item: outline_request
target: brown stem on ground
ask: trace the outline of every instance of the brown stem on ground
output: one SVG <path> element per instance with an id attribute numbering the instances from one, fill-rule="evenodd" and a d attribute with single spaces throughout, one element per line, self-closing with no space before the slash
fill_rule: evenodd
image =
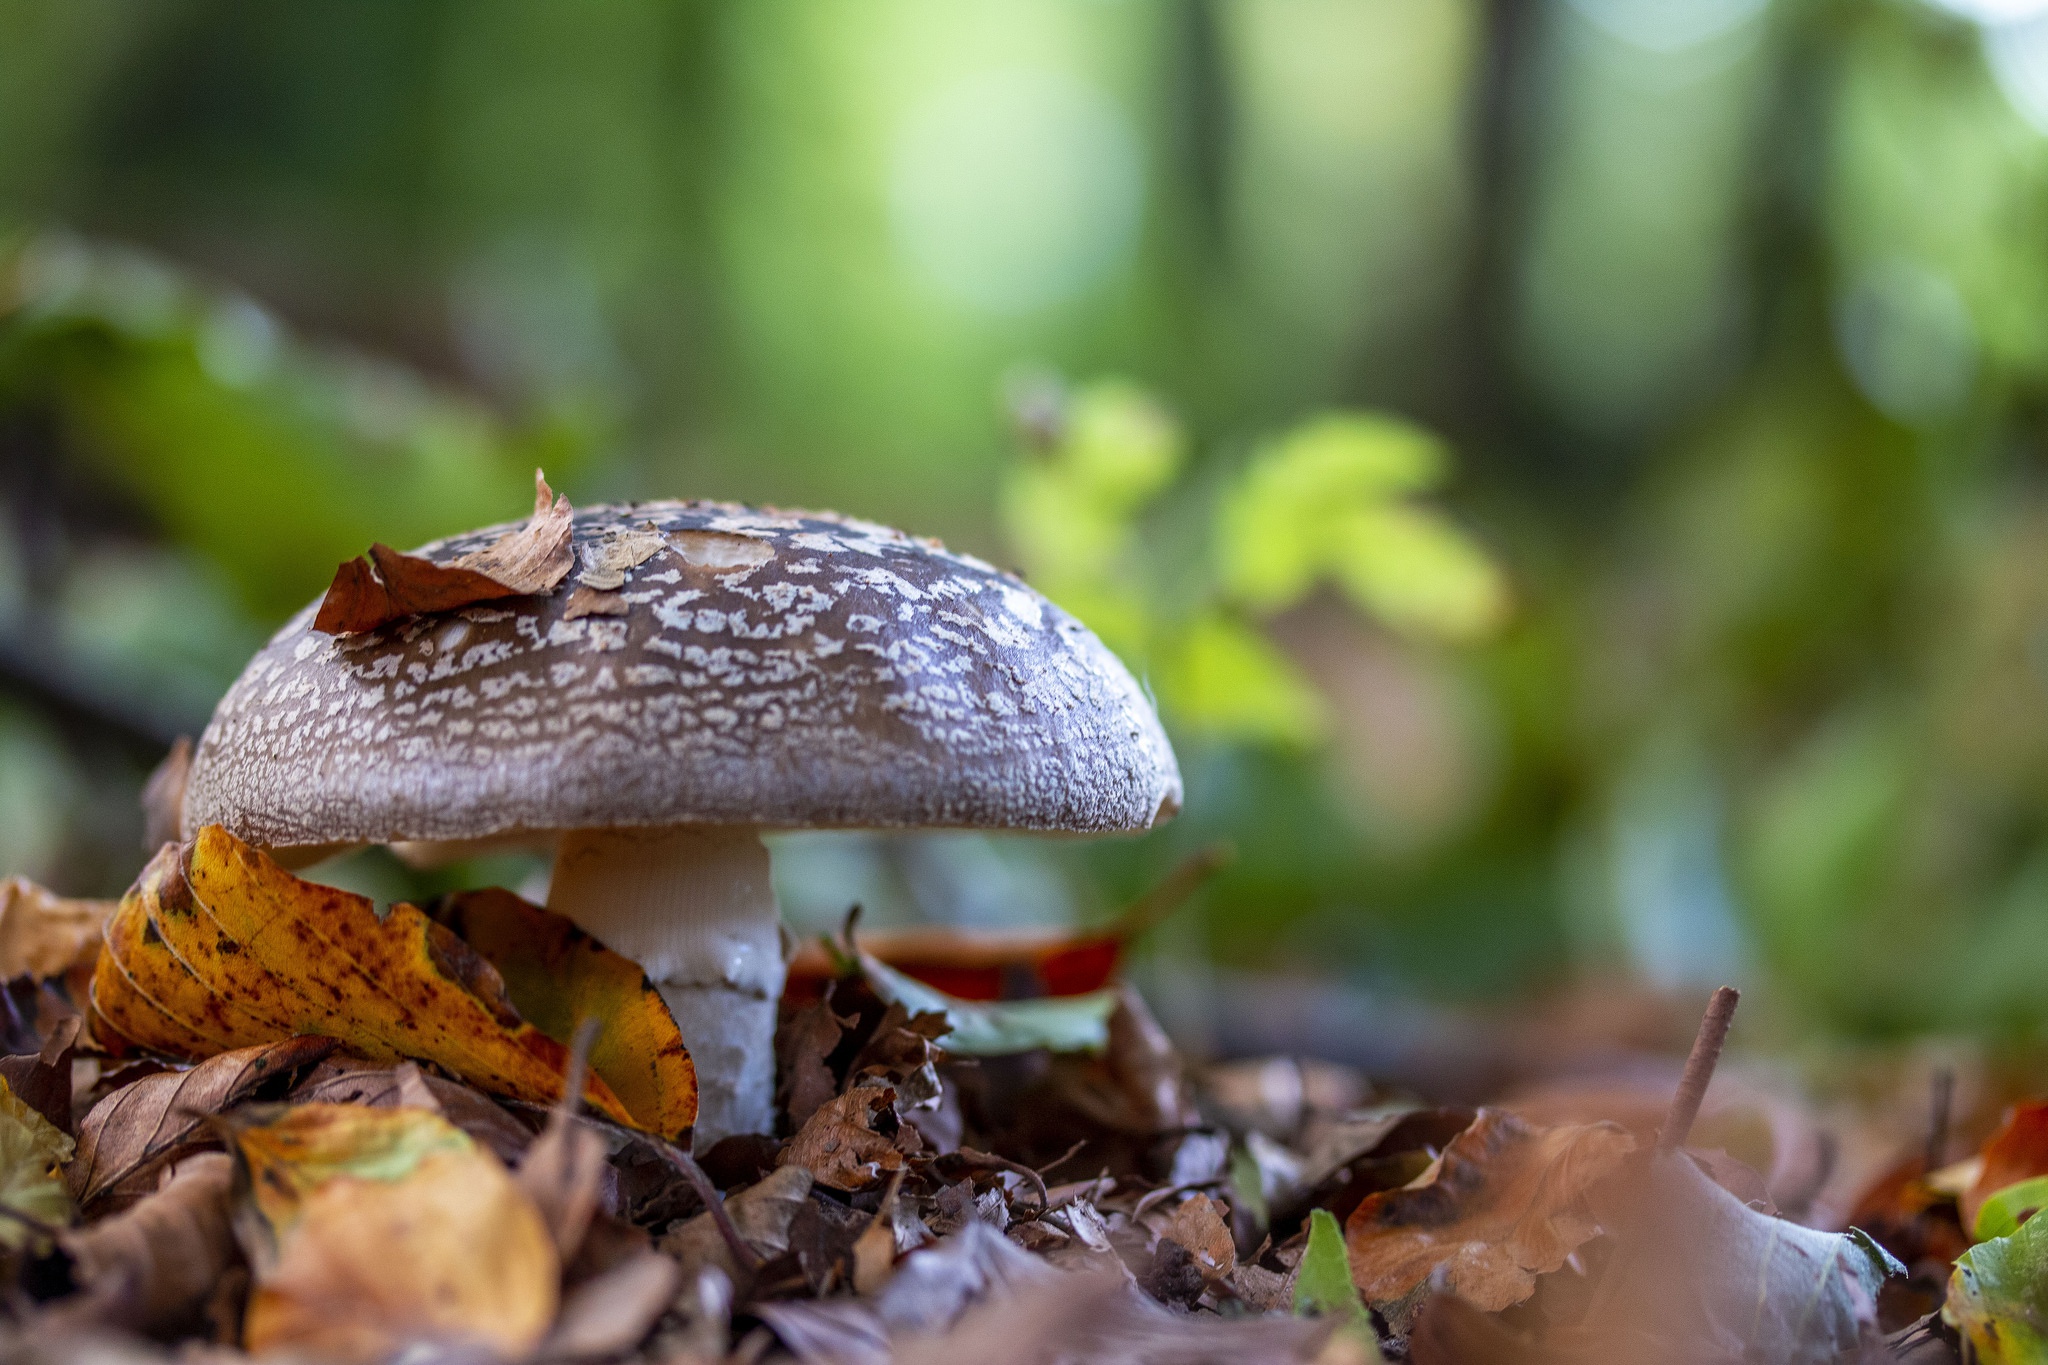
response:
<path id="1" fill-rule="evenodd" d="M 1683 1146 L 1695 1122 L 1727 1037 L 1739 996 L 1735 988 L 1724 986 L 1716 990 L 1710 1001 L 1686 1063 L 1678 1088 L 1659 1134 L 1656 1151 L 1661 1155 L 1669 1155 Z"/>
<path id="2" fill-rule="evenodd" d="M 740 1269 L 749 1276 L 758 1271 L 764 1260 L 741 1236 L 724 1205 L 722 1195 L 691 1154 L 674 1144 L 659 1141 L 658 1146 L 690 1183 L 711 1216 L 715 1226 Z"/>

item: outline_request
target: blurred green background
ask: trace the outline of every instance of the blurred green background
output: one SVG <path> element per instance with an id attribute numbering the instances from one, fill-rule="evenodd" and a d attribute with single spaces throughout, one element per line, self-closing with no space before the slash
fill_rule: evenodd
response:
<path id="1" fill-rule="evenodd" d="M 1241 856 L 1193 910 L 1150 937 L 1140 972 L 1183 1037 L 1227 1048 L 1246 972 L 1296 973 L 1367 998 L 1495 1002 L 1617 976 L 1677 990 L 1739 978 L 1803 1027 L 1868 1035 L 1941 1028 L 2034 1037 L 2048 1019 L 2048 22 L 2025 0 L 1039 0 L 849 0 L 554 4 L 507 0 L 0 0 L 0 865 L 75 892 L 117 892 L 142 861 L 134 792 L 169 736 L 195 730 L 250 651 L 372 538 L 405 545 L 523 512 L 536 463 L 575 500 L 700 495 L 824 506 L 905 526 L 1023 570 L 1121 650 L 1161 699 L 1190 783 L 1184 818 L 1137 842 L 791 838 L 779 869 L 792 918 L 822 924 L 858 898 L 881 916 L 984 924 L 1099 920 L 1192 849 L 1228 837 Z"/>

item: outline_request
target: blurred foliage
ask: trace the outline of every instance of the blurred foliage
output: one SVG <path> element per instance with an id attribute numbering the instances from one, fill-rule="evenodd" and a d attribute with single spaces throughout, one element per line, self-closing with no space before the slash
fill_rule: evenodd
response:
<path id="1" fill-rule="evenodd" d="M 113 752 L 49 705 L 49 670 L 142 738 L 196 722 L 257 640 L 373 536 L 402 544 L 517 514 L 536 462 L 577 498 L 694 494 L 821 504 L 930 532 L 1023 569 L 1124 653 L 1158 693 L 1190 780 L 1183 819 L 1140 842 L 790 841 L 780 854 L 791 913 L 826 920 L 856 896 L 961 923 L 1102 913 L 1191 847 L 1228 836 L 1242 854 L 1194 915 L 1157 933 L 1149 984 L 1176 1028 L 1213 1031 L 1217 973 L 1266 966 L 1468 998 L 1623 970 L 1675 988 L 1740 977 L 1795 1022 L 1867 1032 L 1941 1028 L 2039 1034 L 2048 927 L 2048 20 L 2026 0 L 1542 0 L 1083 0 L 527 3 L 0 2 L 0 675 L 0 868 L 107 891 L 131 875 L 141 741 Z"/>

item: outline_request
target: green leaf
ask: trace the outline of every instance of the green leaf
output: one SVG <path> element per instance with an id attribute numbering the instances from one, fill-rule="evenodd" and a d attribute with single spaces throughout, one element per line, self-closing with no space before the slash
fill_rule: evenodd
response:
<path id="1" fill-rule="evenodd" d="M 1366 1309 L 1352 1277 L 1343 1231 L 1331 1211 L 1316 1208 L 1311 1214 L 1309 1238 L 1297 1270 L 1293 1304 L 1296 1314 L 1334 1316 L 1353 1321 L 1365 1321 Z"/>
<path id="2" fill-rule="evenodd" d="M 1357 604 L 1399 632 L 1454 640 L 1471 640 L 1497 627 L 1506 610 L 1506 592 L 1497 569 L 1469 539 L 1436 513 L 1414 506 L 1388 505 L 1356 510 L 1344 518 L 1334 534 L 1330 571 Z"/>
<path id="3" fill-rule="evenodd" d="M 939 991 L 861 952 L 856 957 L 869 986 L 886 1002 L 901 1004 L 912 1013 L 931 1012 L 945 1014 L 952 1029 L 941 1041 L 947 1051 L 958 1056 L 999 1056 L 1044 1049 L 1059 1052 L 1099 1051 L 1108 1044 L 1108 1022 L 1116 1004 L 1116 992 L 1105 989 L 1081 995 L 1003 1002 L 964 1001 Z"/>
<path id="4" fill-rule="evenodd" d="M 1184 454 L 1183 434 L 1169 413 L 1142 389 L 1123 381 L 1104 381 L 1086 387 L 1074 398 L 1067 413 L 1066 429 L 1054 459 L 1103 508 L 1128 513 L 1142 506 L 1164 489 L 1179 472 Z"/>
<path id="5" fill-rule="evenodd" d="M 75 1142 L 13 1093 L 4 1079 L 0 1077 L 0 1205 L 44 1223 L 62 1225 L 70 1221 L 71 1201 L 60 1167 L 74 1155 Z M 25 1224 L 13 1218 L 0 1218 L 0 1245 L 18 1249 L 28 1241 L 32 1230 Z"/>
<path id="6" fill-rule="evenodd" d="M 1299 745 L 1311 744 L 1323 734 L 1327 719 L 1321 697 L 1283 654 L 1255 629 L 1221 614 L 1211 614 L 1193 621 L 1157 664 L 1154 680 L 1179 723 L 1212 735 Z"/>
<path id="7" fill-rule="evenodd" d="M 1985 1365 L 2037 1365 L 2048 1360 L 2048 1218 L 2036 1217 L 2020 1225 L 2011 1235 L 1979 1243 L 1957 1259 L 1943 1311 L 1944 1320 L 1966 1338 L 1966 1354 Z"/>
<path id="8" fill-rule="evenodd" d="M 2023 1180 L 1998 1190 L 1981 1206 L 1973 1231 L 1974 1240 L 1981 1242 L 2009 1236 L 2016 1232 L 2029 1216 L 2048 1206 L 2048 1175 Z"/>

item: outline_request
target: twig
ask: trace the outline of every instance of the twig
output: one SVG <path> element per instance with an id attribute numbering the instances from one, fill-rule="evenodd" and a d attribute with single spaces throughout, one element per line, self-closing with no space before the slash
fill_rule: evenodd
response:
<path id="1" fill-rule="evenodd" d="M 1077 1155 L 1088 1143 L 1089 1139 L 1083 1138 L 1078 1140 L 1064 1153 L 1059 1157 L 1037 1169 L 1038 1174 L 1042 1177 L 1063 1165 Z"/>
<path id="2" fill-rule="evenodd" d="M 667 1154 L 671 1161 L 689 1182 L 704 1204 L 722 1238 L 741 1269 L 750 1275 L 759 1270 L 764 1261 L 741 1236 L 724 1206 L 722 1195 L 692 1156 L 674 1143 L 656 1139 L 656 1145 Z"/>
<path id="3" fill-rule="evenodd" d="M 1022 1176 L 1033 1185 L 1038 1196 L 1041 1212 L 1049 1206 L 1049 1192 L 1045 1181 L 1040 1173 L 1029 1166 L 992 1154 L 963 1146 L 951 1155 L 970 1168 L 1007 1171 Z"/>
<path id="4" fill-rule="evenodd" d="M 1739 996 L 1735 988 L 1724 986 L 1717 989 L 1711 998 L 1685 1066 L 1678 1088 L 1659 1134 L 1656 1150 L 1661 1155 L 1668 1155 L 1682 1148 L 1695 1122 L 1727 1037 Z"/>
<path id="5" fill-rule="evenodd" d="M 1128 941 L 1141 935 L 1170 917 L 1185 901 L 1217 872 L 1236 859 L 1235 847 L 1226 841 L 1212 844 L 1196 851 L 1182 860 L 1158 883 L 1129 905 L 1110 925 L 1110 933 L 1116 938 Z"/>
<path id="6" fill-rule="evenodd" d="M 588 1058 L 599 1030 L 599 1021 L 594 1018 L 584 1018 L 578 1024 L 572 1036 L 569 1060 L 566 1070 L 563 1093 L 555 1111 L 564 1122 L 575 1117 L 580 1107 L 588 1069 Z"/>
<path id="7" fill-rule="evenodd" d="M 1177 1195 L 1220 1187 L 1226 1182 L 1221 1177 L 1164 1187 L 1150 1191 L 1140 1198 L 1129 1217 L 1133 1224 L 1152 1208 Z"/>
<path id="8" fill-rule="evenodd" d="M 1935 1071 L 1932 1078 L 1932 1099 L 1930 1121 L 1923 1161 L 1923 1173 L 1931 1173 L 1943 1166 L 1949 1135 L 1955 1078 L 1954 1070 L 1944 1065 Z"/>

